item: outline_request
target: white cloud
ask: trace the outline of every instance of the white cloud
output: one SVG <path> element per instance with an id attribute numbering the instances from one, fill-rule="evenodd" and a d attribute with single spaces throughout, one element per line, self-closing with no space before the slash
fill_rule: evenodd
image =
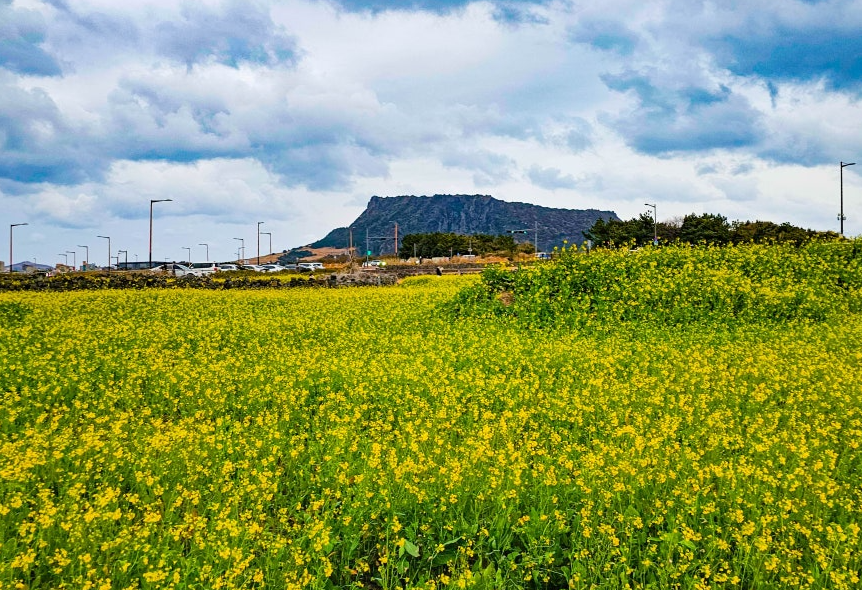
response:
<path id="1" fill-rule="evenodd" d="M 854 160 L 862 150 L 859 93 L 841 86 L 849 81 L 813 58 L 811 70 L 746 71 L 734 63 L 741 49 L 779 43 L 782 30 L 798 35 L 831 27 L 846 41 L 862 28 L 862 4 L 856 1 L 715 3 L 610 1 L 599 6 L 550 1 L 533 9 L 536 17 L 505 23 L 495 1 L 474 2 L 453 11 L 346 12 L 333 3 L 315 0 L 255 1 L 241 19 L 235 0 L 117 2 L 110 0 L 14 1 L 15 29 L 36 31 L 27 56 L 46 67 L 0 64 L 0 206 L 12 216 L 47 226 L 45 252 L 62 251 L 52 240 L 76 241 L 70 232 L 100 228 L 139 242 L 149 198 L 174 198 L 156 211 L 164 239 L 218 242 L 225 257 L 233 245 L 223 238 L 265 218 L 279 234 L 279 244 L 293 246 L 312 241 L 357 217 L 371 195 L 478 193 L 548 206 L 612 208 L 623 218 L 641 213 L 645 202 L 658 202 L 660 218 L 702 212 L 723 213 L 729 218 L 764 218 L 827 229 L 836 227 L 837 160 Z M 845 180 L 847 232 L 862 233 L 859 175 L 848 170 Z M 64 75 L 47 75 L 52 58 Z"/>

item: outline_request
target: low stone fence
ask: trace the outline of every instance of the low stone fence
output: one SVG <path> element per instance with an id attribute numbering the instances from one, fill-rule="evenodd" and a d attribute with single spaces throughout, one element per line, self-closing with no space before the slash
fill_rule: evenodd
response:
<path id="1" fill-rule="evenodd" d="M 145 272 L 86 272 L 50 276 L 15 273 L 0 275 L 0 291 L 29 291 L 46 292 L 115 289 L 170 289 L 180 288 L 217 290 L 250 289 L 328 288 L 393 285 L 400 279 L 396 274 L 387 272 L 373 273 L 358 272 L 347 274 L 331 274 L 280 276 L 227 276 L 223 274 L 199 277 L 195 276 L 175 277 L 168 274 L 156 274 Z"/>

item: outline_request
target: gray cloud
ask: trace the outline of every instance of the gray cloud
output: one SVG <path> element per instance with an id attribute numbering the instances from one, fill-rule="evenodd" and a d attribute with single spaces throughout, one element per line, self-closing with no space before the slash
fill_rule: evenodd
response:
<path id="1" fill-rule="evenodd" d="M 516 166 L 516 162 L 507 156 L 486 150 L 455 150 L 449 153 L 445 153 L 440 156 L 441 162 L 444 166 L 464 169 L 473 172 L 474 182 L 481 187 L 501 182 L 512 177 L 512 173 Z"/>
<path id="2" fill-rule="evenodd" d="M 0 78 L 0 176 L 16 183 L 37 183 L 50 182 L 60 184 L 79 183 L 89 178 L 100 177 L 106 163 L 93 154 L 86 129 L 69 124 L 48 94 L 41 89 L 23 90 Z"/>
<path id="3" fill-rule="evenodd" d="M 629 145 L 644 153 L 660 155 L 683 151 L 706 151 L 719 148 L 740 148 L 753 146 L 762 137 L 759 122 L 761 116 L 743 96 L 732 93 L 728 87 L 721 87 L 715 90 L 689 86 L 678 88 L 657 86 L 650 78 L 636 74 L 627 74 L 618 76 L 605 75 L 604 79 L 609 88 L 621 92 L 629 92 L 636 100 L 636 108 L 608 121 L 621 133 Z"/>
<path id="4" fill-rule="evenodd" d="M 528 171 L 527 174 L 531 182 L 535 185 L 549 190 L 566 189 L 572 189 L 576 187 L 578 183 L 576 179 L 570 174 L 563 175 L 559 169 L 551 167 L 549 168 L 544 168 L 534 164 Z"/>
<path id="5" fill-rule="evenodd" d="M 181 19 L 174 21 L 163 21 L 155 27 L 155 42 L 158 51 L 189 66 L 211 59 L 219 63 L 235 67 L 244 62 L 265 65 L 271 65 L 293 61 L 296 47 L 294 40 L 272 22 L 267 5 L 260 2 L 232 0 L 224 4 L 221 10 L 213 10 L 199 4 L 185 4 L 181 12 Z"/>
<path id="6" fill-rule="evenodd" d="M 630 56 L 634 51 L 638 42 L 638 35 L 630 30 L 624 23 L 604 18 L 581 20 L 569 30 L 569 40 L 576 43 L 585 43 L 598 50 L 611 51 L 623 56 Z"/>
<path id="7" fill-rule="evenodd" d="M 19 74 L 42 76 L 55 76 L 61 74 L 61 69 L 56 59 L 43 48 L 46 32 L 46 24 L 39 13 L 25 9 L 13 8 L 8 2 L 0 3 L 0 67 Z"/>

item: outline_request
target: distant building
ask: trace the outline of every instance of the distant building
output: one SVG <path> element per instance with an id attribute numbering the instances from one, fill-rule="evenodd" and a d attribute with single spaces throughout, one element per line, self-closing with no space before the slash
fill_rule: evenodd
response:
<path id="1" fill-rule="evenodd" d="M 24 261 L 18 263 L 12 264 L 9 268 L 11 272 L 27 272 L 31 273 L 38 272 L 48 272 L 54 270 L 52 266 L 29 261 Z"/>

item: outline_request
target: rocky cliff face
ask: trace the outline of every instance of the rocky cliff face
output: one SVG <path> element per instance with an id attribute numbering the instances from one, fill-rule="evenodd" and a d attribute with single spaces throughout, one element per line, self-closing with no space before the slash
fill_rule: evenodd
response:
<path id="1" fill-rule="evenodd" d="M 394 227 L 397 222 L 399 239 L 406 234 L 436 232 L 467 234 L 503 234 L 510 230 L 530 229 L 526 236 L 518 236 L 518 241 L 534 240 L 537 225 L 539 250 L 549 250 L 566 240 L 571 244 L 581 244 L 584 240 L 583 232 L 590 228 L 599 218 L 607 220 L 619 219 L 613 211 L 564 209 L 549 208 L 523 203 L 502 201 L 486 195 L 435 195 L 421 196 L 372 197 L 366 209 L 353 223 L 353 242 L 358 250 L 364 250 L 367 231 L 369 247 L 374 254 L 392 254 L 394 247 Z M 326 247 L 346 248 L 349 242 L 349 228 L 338 228 L 310 246 L 315 248 Z"/>

